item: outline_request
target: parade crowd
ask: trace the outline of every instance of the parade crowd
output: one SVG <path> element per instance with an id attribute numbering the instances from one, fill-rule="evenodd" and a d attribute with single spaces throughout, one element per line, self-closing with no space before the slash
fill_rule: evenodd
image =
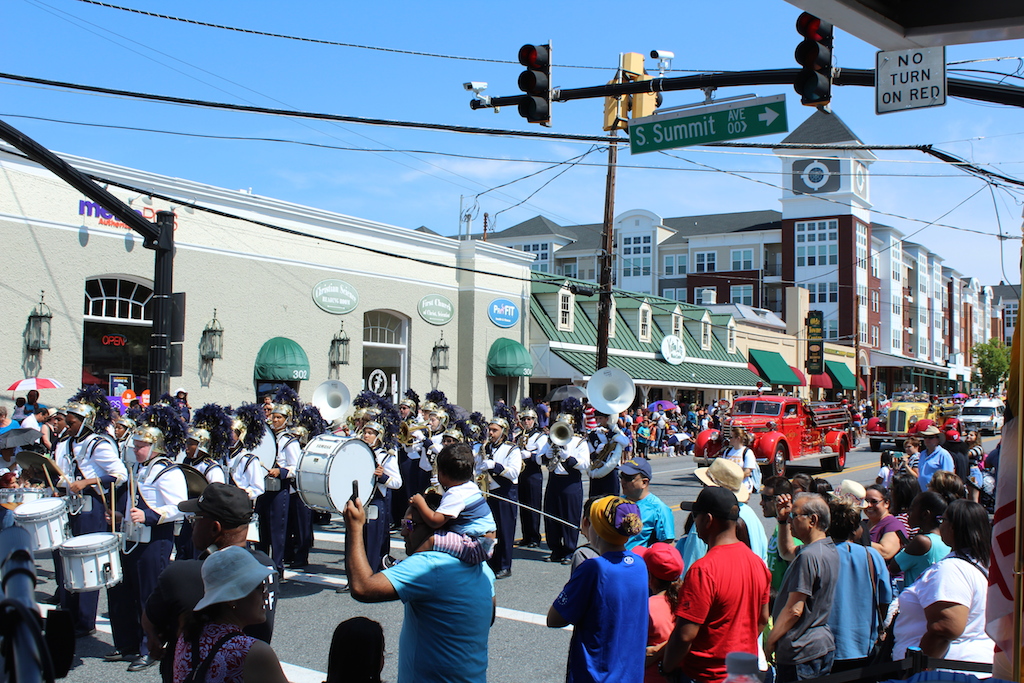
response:
<path id="1" fill-rule="evenodd" d="M 573 626 L 566 667 L 567 681 L 723 681 L 728 674 L 766 674 L 776 682 L 796 681 L 903 658 L 910 649 L 950 660 L 991 663 L 994 645 L 984 631 L 990 527 L 977 482 L 995 463 L 972 434 L 955 457 L 943 444 L 958 441 L 933 425 L 905 443 L 904 454 L 884 453 L 876 484 L 867 487 L 846 479 L 835 491 L 825 479 L 763 477 L 742 427 L 725 431 L 718 456 L 695 473 L 704 487 L 694 501 L 671 501 L 688 515 L 678 535 L 670 506 L 651 492 L 651 456 L 690 454 L 698 432 L 721 427 L 718 405 L 605 413 L 572 397 L 553 407 L 527 399 L 516 409 L 499 401 L 490 417 L 464 411 L 435 389 L 421 399 L 411 389 L 398 403 L 365 391 L 353 401 L 354 414 L 331 424 L 286 385 L 257 405 L 190 407 L 183 388 L 145 408 L 116 409 L 97 387 L 86 387 L 59 408 L 44 407 L 32 392 L 19 404 L 20 424 L 0 409 L 0 440 L 17 433 L 25 443 L 0 442 L 1 490 L 44 490 L 65 507 L 71 539 L 104 534 L 117 538 L 122 580 L 83 591 L 66 589 L 60 546 L 53 549 L 57 591 L 52 601 L 72 613 L 78 638 L 95 632 L 99 590 L 107 589 L 114 648 L 104 658 L 137 672 L 159 664 L 164 682 L 286 680 L 271 644 L 278 594 L 286 566 L 300 570 L 308 564 L 315 521 L 330 514 L 309 508 L 295 486 L 302 449 L 324 434 L 359 439 L 374 453 L 373 488 L 351 497 L 344 507 L 347 590 L 359 602 L 401 601 L 406 607 L 398 653 L 398 681 L 486 681 L 489 631 L 495 619 L 495 581 L 512 576 L 513 545 L 549 549 L 545 561 L 568 566 L 569 579 L 553 599 L 546 618 L 548 627 Z M 380 680 L 384 654 L 383 630 L 374 621 L 359 617 L 337 625 L 328 664 L 328 682 Z M 4 503 L 0 528 L 30 521 L 23 504 Z M 393 530 L 405 540 L 404 560 L 389 555 Z M 766 526 L 750 506 L 757 497 Z"/>

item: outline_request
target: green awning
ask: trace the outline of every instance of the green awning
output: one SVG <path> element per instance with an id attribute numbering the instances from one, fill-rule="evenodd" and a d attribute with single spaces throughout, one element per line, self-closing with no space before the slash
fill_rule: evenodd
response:
<path id="1" fill-rule="evenodd" d="M 750 360 L 756 367 L 760 375 L 772 385 L 800 386 L 801 382 L 780 353 L 762 350 L 750 349 L 748 352 Z"/>
<path id="2" fill-rule="evenodd" d="M 845 363 L 838 361 L 825 360 L 825 367 L 827 374 L 833 378 L 833 387 L 841 387 L 842 389 L 851 391 L 857 389 L 857 384 L 856 379 L 851 371 Z"/>
<path id="3" fill-rule="evenodd" d="M 520 343 L 514 340 L 506 338 L 499 338 L 492 345 L 489 351 L 487 361 L 487 376 L 520 377 L 532 377 L 533 365 L 529 351 Z"/>
<path id="4" fill-rule="evenodd" d="M 638 383 L 665 386 L 685 386 L 690 387 L 741 390 L 754 390 L 760 378 L 745 367 L 738 367 L 686 362 L 676 365 L 671 365 L 661 360 L 641 358 L 630 356 L 610 355 L 608 359 L 609 366 L 621 369 Z M 571 351 L 560 349 L 551 349 L 554 354 L 574 367 L 585 377 L 592 376 L 596 369 L 596 354 L 592 352 Z"/>
<path id="5" fill-rule="evenodd" d="M 254 379 L 258 381 L 287 381 L 308 380 L 310 376 L 310 365 L 306 354 L 298 343 L 285 337 L 275 337 L 264 343 L 257 355 L 254 368 Z"/>

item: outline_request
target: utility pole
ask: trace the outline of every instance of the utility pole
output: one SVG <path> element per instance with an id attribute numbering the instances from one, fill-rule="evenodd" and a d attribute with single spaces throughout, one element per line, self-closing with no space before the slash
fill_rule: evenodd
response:
<path id="1" fill-rule="evenodd" d="M 606 178 L 606 186 L 600 267 L 598 314 L 597 356 L 596 369 L 608 367 L 608 347 L 612 302 L 612 256 L 614 244 L 614 202 L 618 144 L 610 143 L 608 151 L 608 166 Z M 613 129 L 610 134 L 615 137 L 618 131 Z"/>

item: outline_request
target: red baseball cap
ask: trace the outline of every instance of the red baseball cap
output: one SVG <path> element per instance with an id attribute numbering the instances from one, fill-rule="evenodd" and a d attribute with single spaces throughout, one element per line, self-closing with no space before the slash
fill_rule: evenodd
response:
<path id="1" fill-rule="evenodd" d="M 945 432 L 945 436 L 947 441 L 953 441 L 955 442 L 960 441 L 960 433 L 956 430 L 951 429 Z"/>
<path id="2" fill-rule="evenodd" d="M 635 546 L 631 551 L 643 558 L 650 574 L 661 580 L 674 581 L 682 575 L 684 564 L 680 552 L 670 543 L 658 542 L 649 547 L 643 546 Z"/>

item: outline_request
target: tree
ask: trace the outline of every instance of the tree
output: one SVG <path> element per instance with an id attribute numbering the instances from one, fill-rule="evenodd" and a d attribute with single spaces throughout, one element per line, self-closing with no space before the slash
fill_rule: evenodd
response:
<path id="1" fill-rule="evenodd" d="M 1011 350 L 1005 343 L 997 339 L 992 339 L 987 342 L 975 346 L 972 351 L 974 359 L 973 381 L 979 385 L 983 391 L 993 393 L 1008 376 L 1010 366 Z"/>

